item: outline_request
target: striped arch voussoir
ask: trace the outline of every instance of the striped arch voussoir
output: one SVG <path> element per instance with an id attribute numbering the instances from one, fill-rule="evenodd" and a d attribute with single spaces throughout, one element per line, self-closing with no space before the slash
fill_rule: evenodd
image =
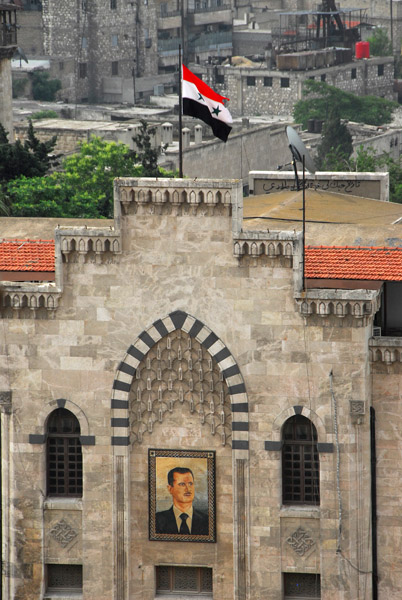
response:
<path id="1" fill-rule="evenodd" d="M 230 393 L 232 414 L 232 448 L 241 459 L 243 453 L 245 459 L 248 455 L 249 441 L 248 401 L 244 382 L 237 363 L 224 343 L 205 325 L 197 319 L 183 311 L 174 311 L 164 318 L 155 321 L 151 327 L 140 334 L 134 344 L 129 347 L 124 359 L 120 364 L 113 385 L 113 390 L 111 402 L 112 415 L 111 424 L 113 429 L 112 446 L 129 446 L 129 394 L 134 376 L 139 365 L 150 349 L 161 339 L 173 331 L 180 329 L 198 341 L 218 364 L 222 372 Z"/>

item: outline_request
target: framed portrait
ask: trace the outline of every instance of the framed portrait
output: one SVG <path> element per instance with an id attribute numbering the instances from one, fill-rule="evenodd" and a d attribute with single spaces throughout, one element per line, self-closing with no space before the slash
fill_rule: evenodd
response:
<path id="1" fill-rule="evenodd" d="M 149 539 L 157 541 L 204 542 L 216 542 L 215 476 L 215 451 L 175 450 L 149 449 Z"/>

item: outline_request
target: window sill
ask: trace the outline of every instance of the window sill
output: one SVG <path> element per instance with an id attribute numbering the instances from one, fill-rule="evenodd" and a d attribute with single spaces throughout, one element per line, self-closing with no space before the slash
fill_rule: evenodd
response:
<path id="1" fill-rule="evenodd" d="M 47 497 L 44 502 L 44 509 L 52 509 L 71 510 L 82 511 L 82 498 L 73 498 L 51 497 Z"/>
<path id="2" fill-rule="evenodd" d="M 280 510 L 280 517 L 288 517 L 307 518 L 311 518 L 320 519 L 320 506 L 282 506 Z"/>
<path id="3" fill-rule="evenodd" d="M 51 592 L 49 591 L 44 594 L 43 599 L 46 600 L 81 600 L 83 596 L 81 591 L 57 591 Z"/>

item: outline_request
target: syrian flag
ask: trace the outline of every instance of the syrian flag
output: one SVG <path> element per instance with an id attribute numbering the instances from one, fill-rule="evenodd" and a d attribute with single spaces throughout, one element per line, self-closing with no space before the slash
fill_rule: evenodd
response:
<path id="1" fill-rule="evenodd" d="M 203 121 L 212 128 L 214 135 L 226 143 L 229 134 L 232 128 L 230 125 L 233 121 L 229 111 L 223 104 L 223 100 L 230 100 L 213 91 L 210 87 L 195 75 L 186 67 L 182 64 L 182 85 L 183 115 L 193 116 Z"/>

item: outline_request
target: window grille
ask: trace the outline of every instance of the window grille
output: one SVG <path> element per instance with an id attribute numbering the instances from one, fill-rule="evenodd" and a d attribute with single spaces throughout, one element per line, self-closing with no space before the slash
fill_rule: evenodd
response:
<path id="1" fill-rule="evenodd" d="M 282 77 L 281 80 L 281 88 L 289 88 L 290 86 L 290 79 L 285 77 Z"/>
<path id="2" fill-rule="evenodd" d="M 69 496 L 78 497 L 82 496 L 82 453 L 80 439 L 80 429 L 78 420 L 70 411 L 61 408 L 54 411 L 49 417 L 47 429 L 47 492 L 49 496 Z"/>
<path id="3" fill-rule="evenodd" d="M 158 566 L 156 569 L 156 592 L 160 594 L 203 594 L 212 598 L 212 569 L 204 567 L 192 567 Z"/>
<path id="4" fill-rule="evenodd" d="M 117 9 L 117 0 L 110 0 L 110 8 L 113 10 Z"/>
<path id="5" fill-rule="evenodd" d="M 267 87 L 272 87 L 273 83 L 273 78 L 271 77 L 264 77 L 264 86 Z"/>
<path id="6" fill-rule="evenodd" d="M 255 86 L 256 84 L 256 78 L 253 76 L 247 76 L 247 86 Z"/>
<path id="7" fill-rule="evenodd" d="M 46 566 L 47 578 L 47 591 L 74 591 L 76 592 L 82 590 L 82 565 L 62 564 L 49 564 Z"/>
<path id="8" fill-rule="evenodd" d="M 284 596 L 285 600 L 316 599 L 321 599 L 320 579 L 320 575 L 316 574 L 284 573 L 284 589 L 285 591 Z"/>
<path id="9" fill-rule="evenodd" d="M 282 470 L 283 504 L 319 504 L 319 461 L 317 447 L 317 436 L 316 429 L 312 422 L 305 417 L 298 415 L 287 420 L 284 426 L 283 431 Z"/>

